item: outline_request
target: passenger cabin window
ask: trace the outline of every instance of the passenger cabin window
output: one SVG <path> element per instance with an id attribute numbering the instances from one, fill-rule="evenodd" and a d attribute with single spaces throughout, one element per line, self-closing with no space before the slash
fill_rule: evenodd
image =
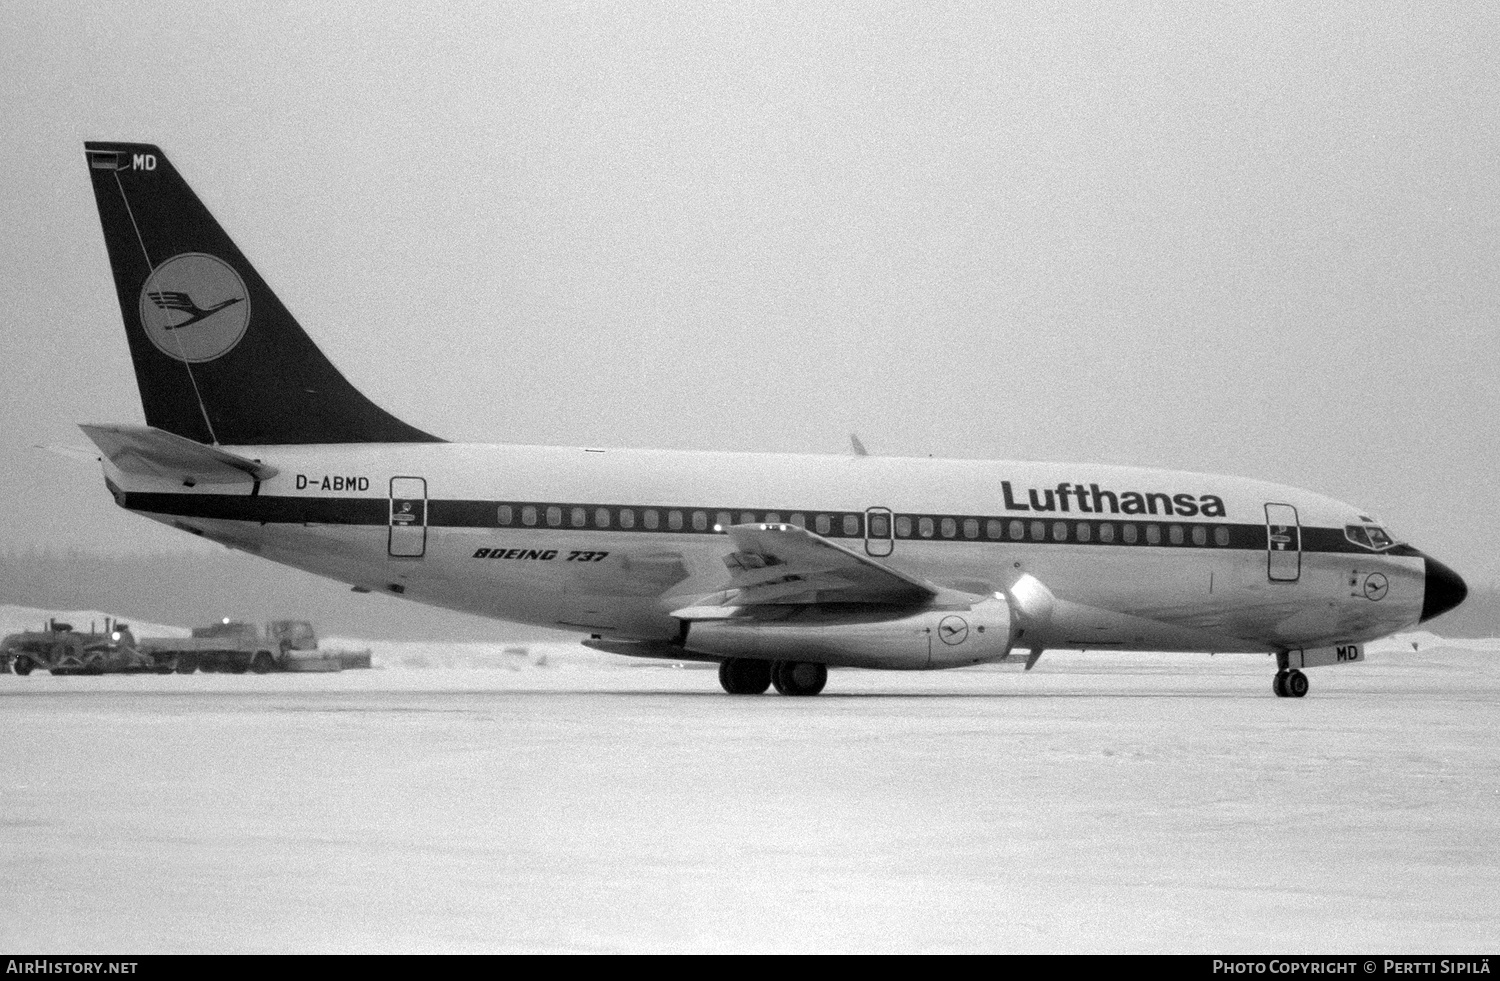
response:
<path id="1" fill-rule="evenodd" d="M 1057 521 L 1053 523 L 1052 533 L 1054 541 L 1067 541 L 1068 523 L 1063 521 Z"/>
<path id="2" fill-rule="evenodd" d="M 994 540 L 1000 540 L 1003 536 L 1003 523 L 997 519 L 989 519 L 986 523 L 986 533 L 988 538 Z"/>
<path id="3" fill-rule="evenodd" d="M 870 536 L 873 538 L 880 538 L 882 539 L 890 537 L 889 517 L 884 514 L 873 514 L 869 516 L 870 528 Z"/>
<path id="4" fill-rule="evenodd" d="M 635 528 L 635 514 L 633 509 L 626 508 L 621 510 L 619 519 L 621 527 L 627 529 Z"/>
<path id="5" fill-rule="evenodd" d="M 1122 539 L 1125 544 L 1136 544 L 1138 537 L 1138 528 L 1133 524 L 1125 524 L 1122 528 Z"/>
<path id="6" fill-rule="evenodd" d="M 806 517 L 801 513 L 793 513 L 789 519 L 789 523 L 800 528 L 806 528 Z"/>
<path id="7" fill-rule="evenodd" d="M 523 524 L 527 526 L 535 526 L 537 523 L 538 513 L 535 506 L 524 506 L 521 515 Z"/>
<path id="8" fill-rule="evenodd" d="M 764 522 L 770 524 L 780 524 L 782 521 L 780 514 L 775 512 L 767 513 L 764 519 Z M 753 521 L 753 517 L 752 515 L 751 521 Z"/>
<path id="9" fill-rule="evenodd" d="M 1113 523 L 1101 523 L 1099 530 L 1099 540 L 1104 543 L 1112 543 L 1115 539 L 1115 528 Z"/>
<path id="10" fill-rule="evenodd" d="M 1207 542 L 1207 532 L 1203 525 L 1195 525 L 1192 530 L 1192 540 L 1194 545 L 1199 546 L 1204 546 Z"/>
<path id="11" fill-rule="evenodd" d="M 739 523 L 744 524 L 750 524 L 755 522 L 755 516 L 753 512 L 744 511 L 740 513 Z"/>
<path id="12" fill-rule="evenodd" d="M 727 530 L 733 523 L 731 512 L 723 511 L 716 515 L 715 521 L 720 530 Z"/>
<path id="13" fill-rule="evenodd" d="M 956 533 L 956 521 L 952 518 L 943 518 L 940 523 L 941 533 L 944 538 L 953 538 Z"/>
<path id="14" fill-rule="evenodd" d="M 831 519 L 829 515 L 825 514 L 818 514 L 815 519 L 815 529 L 817 534 L 826 535 L 830 533 L 831 529 Z"/>
<path id="15" fill-rule="evenodd" d="M 513 520 L 513 508 L 509 505 L 500 505 L 497 510 L 497 523 L 503 526 L 510 525 Z"/>
<path id="16" fill-rule="evenodd" d="M 1146 525 L 1146 537 L 1148 544 L 1157 545 L 1161 543 L 1161 531 L 1160 526 L 1153 524 Z"/>
<path id="17" fill-rule="evenodd" d="M 1085 522 L 1078 522 L 1076 529 L 1076 537 L 1079 542 L 1087 542 L 1091 540 L 1092 534 L 1091 526 Z"/>
<path id="18" fill-rule="evenodd" d="M 931 538 L 934 533 L 934 520 L 930 517 L 921 517 L 918 524 L 919 534 L 924 538 Z"/>
<path id="19" fill-rule="evenodd" d="M 979 523 L 977 519 L 972 518 L 964 519 L 963 528 L 964 537 L 970 539 L 976 539 L 979 535 Z"/>
<path id="20" fill-rule="evenodd" d="M 1009 537 L 1013 540 L 1019 540 L 1023 539 L 1025 534 L 1023 521 L 1018 520 L 1013 520 L 1009 522 Z"/>
<path id="21" fill-rule="evenodd" d="M 546 515 L 547 525 L 554 527 L 559 527 L 562 523 L 562 512 L 560 507 L 554 506 L 547 507 Z"/>
<path id="22" fill-rule="evenodd" d="M 910 538 L 912 531 L 912 522 L 910 516 L 902 515 L 895 518 L 895 525 L 897 537 L 904 538 Z"/>
<path id="23" fill-rule="evenodd" d="M 843 533 L 847 536 L 858 536 L 860 533 L 860 520 L 858 515 L 845 515 L 842 522 Z"/>
<path id="24" fill-rule="evenodd" d="M 607 528 L 611 525 L 610 512 L 608 508 L 601 507 L 596 509 L 595 514 L 595 525 L 599 528 Z"/>
<path id="25" fill-rule="evenodd" d="M 1182 526 L 1176 524 L 1169 526 L 1169 539 L 1173 545 L 1181 545 L 1184 541 L 1184 530 Z"/>
<path id="26" fill-rule="evenodd" d="M 1228 546 L 1230 542 L 1230 534 L 1228 528 L 1220 526 L 1215 528 L 1214 535 L 1214 539 L 1216 544 L 1221 547 Z"/>
<path id="27" fill-rule="evenodd" d="M 692 519 L 692 525 L 695 530 L 702 531 L 707 529 L 708 525 L 708 520 L 706 512 L 699 510 L 693 512 Z"/>
<path id="28" fill-rule="evenodd" d="M 584 527 L 587 523 L 587 514 L 586 509 L 579 507 L 571 508 L 571 524 L 575 527 Z"/>
<path id="29" fill-rule="evenodd" d="M 668 529 L 674 531 L 681 530 L 683 526 L 683 513 L 679 510 L 672 510 L 668 512 Z"/>
<path id="30" fill-rule="evenodd" d="M 1046 535 L 1046 527 L 1044 522 L 1040 521 L 1032 521 L 1030 524 L 1030 536 L 1033 541 L 1045 541 Z"/>
<path id="31" fill-rule="evenodd" d="M 647 509 L 643 514 L 643 523 L 645 528 L 649 530 L 654 530 L 658 529 L 660 520 L 658 511 L 651 509 Z"/>

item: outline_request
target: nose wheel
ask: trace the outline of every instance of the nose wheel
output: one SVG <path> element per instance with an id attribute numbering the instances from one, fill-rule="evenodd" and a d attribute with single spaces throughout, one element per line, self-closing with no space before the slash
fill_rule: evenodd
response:
<path id="1" fill-rule="evenodd" d="M 1279 697 L 1285 697 L 1300 698 L 1305 696 L 1309 689 L 1309 683 L 1305 674 L 1297 669 L 1284 669 L 1278 671 L 1273 680 L 1273 691 Z"/>

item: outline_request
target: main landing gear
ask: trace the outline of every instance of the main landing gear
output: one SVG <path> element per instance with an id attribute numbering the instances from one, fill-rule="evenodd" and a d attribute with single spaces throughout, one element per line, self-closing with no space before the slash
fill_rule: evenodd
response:
<path id="1" fill-rule="evenodd" d="M 731 694 L 762 694 L 772 685 L 783 695 L 816 695 L 824 688 L 827 678 L 827 666 L 820 663 L 788 661 L 769 661 L 745 658 L 730 658 L 721 662 L 719 668 L 719 680 L 725 691 Z"/>
<path id="2" fill-rule="evenodd" d="M 1297 669 L 1280 669 L 1276 674 L 1273 681 L 1273 691 L 1279 697 L 1287 697 L 1300 698 L 1305 696 L 1309 689 L 1309 683 L 1305 674 Z"/>

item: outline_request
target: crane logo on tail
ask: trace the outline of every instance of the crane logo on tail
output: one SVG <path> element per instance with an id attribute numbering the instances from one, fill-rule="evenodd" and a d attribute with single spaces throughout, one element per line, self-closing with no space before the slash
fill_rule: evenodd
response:
<path id="1" fill-rule="evenodd" d="M 250 320 L 250 302 L 245 284 L 237 272 L 220 258 L 201 253 L 186 253 L 174 256 L 156 267 L 143 285 L 140 297 L 140 316 L 143 327 L 154 345 L 169 357 L 191 363 L 210 361 L 224 355 L 234 348 L 244 334 Z"/>

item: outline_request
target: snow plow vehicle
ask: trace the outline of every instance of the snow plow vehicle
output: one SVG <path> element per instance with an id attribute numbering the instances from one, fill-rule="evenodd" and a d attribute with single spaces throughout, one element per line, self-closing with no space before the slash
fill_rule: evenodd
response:
<path id="1" fill-rule="evenodd" d="M 240 673 L 339 671 L 345 666 L 337 654 L 319 650 L 317 637 L 310 622 L 300 620 L 273 620 L 263 625 L 226 619 L 218 623 L 192 629 L 190 638 L 147 638 L 140 642 L 141 649 L 160 661 L 170 661 L 177 673 L 188 674 L 194 671 Z"/>
<path id="2" fill-rule="evenodd" d="M 0 660 L 8 662 L 15 674 L 25 676 L 38 669 L 48 670 L 51 675 L 97 675 L 109 673 L 147 673 L 166 674 L 174 671 L 175 661 L 170 655 L 165 657 L 141 649 L 127 624 L 106 620 L 104 632 L 95 632 L 92 625 L 87 633 L 75 631 L 72 625 L 53 618 L 43 630 L 22 632 L 9 635 L 0 642 Z"/>

